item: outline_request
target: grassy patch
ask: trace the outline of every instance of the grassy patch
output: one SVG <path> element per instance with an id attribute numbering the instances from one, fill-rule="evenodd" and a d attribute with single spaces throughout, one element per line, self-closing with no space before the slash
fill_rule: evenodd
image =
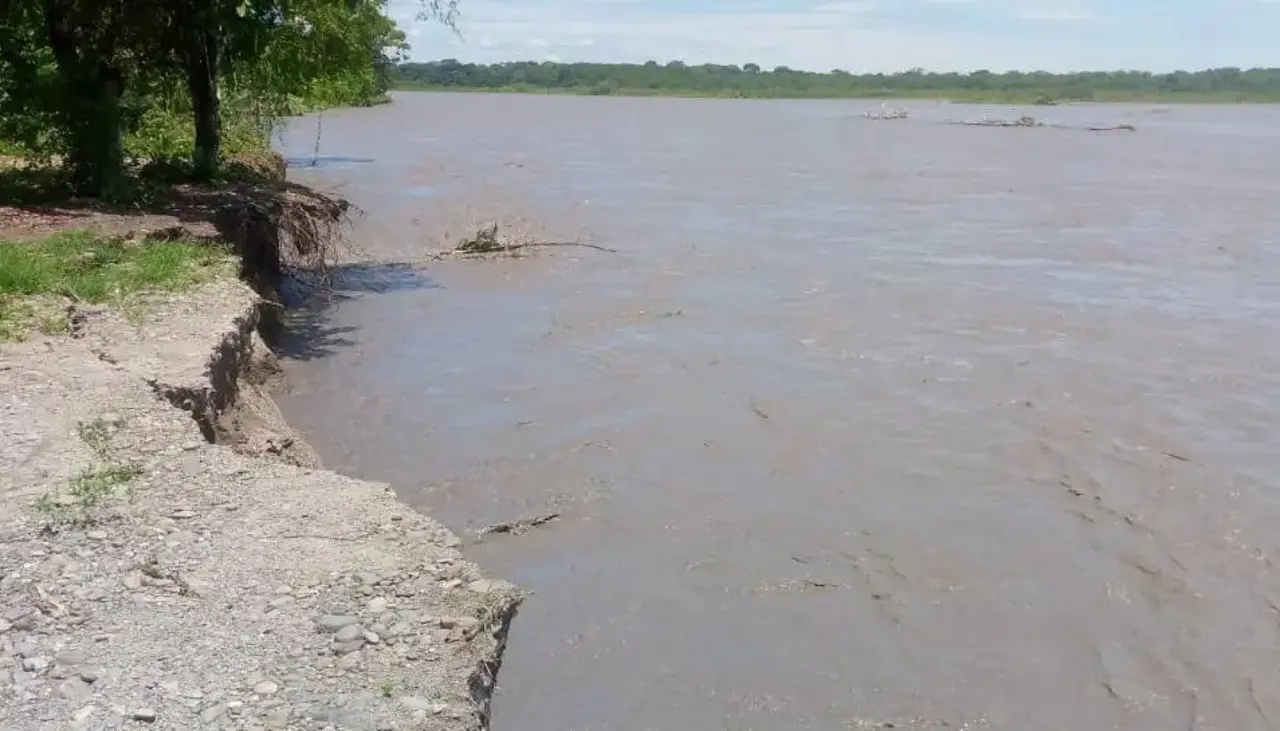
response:
<path id="1" fill-rule="evenodd" d="M 225 247 L 188 239 L 131 241 L 81 230 L 63 232 L 38 241 L 27 243 L 0 241 L 0 339 L 17 339 L 34 327 L 56 331 L 57 298 L 73 302 L 127 305 L 131 297 L 144 293 L 182 290 L 213 279 L 234 274 L 234 259 Z"/>

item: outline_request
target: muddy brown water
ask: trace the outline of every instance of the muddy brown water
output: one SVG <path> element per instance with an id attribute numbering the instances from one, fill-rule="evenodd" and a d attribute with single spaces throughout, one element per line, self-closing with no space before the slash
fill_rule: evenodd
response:
<path id="1" fill-rule="evenodd" d="M 403 497 L 469 537 L 486 524 L 557 511 L 564 517 L 520 536 L 491 536 L 465 550 L 485 567 L 534 591 L 515 623 L 493 708 L 495 731 L 915 728 L 1269 730 L 1280 715 L 1280 318 L 1280 109 L 1272 107 L 1066 107 L 1020 110 L 912 102 L 908 121 L 866 121 L 862 102 L 680 100 L 405 94 L 389 107 L 324 114 L 315 166 L 316 119 L 297 120 L 282 138 L 297 178 L 341 191 L 367 210 L 353 237 L 373 263 L 343 271 L 332 302 L 300 319 L 290 338 L 292 390 L 281 406 L 333 468 L 394 483 Z M 594 241 L 619 253 L 560 248 L 523 260 L 441 262 L 415 270 L 428 246 L 490 215 L 549 238 Z M 1132 123 L 1139 131 L 1098 134 L 1075 129 L 985 129 L 941 124 L 986 115 L 1013 119 L 1023 112 L 1071 127 Z"/>

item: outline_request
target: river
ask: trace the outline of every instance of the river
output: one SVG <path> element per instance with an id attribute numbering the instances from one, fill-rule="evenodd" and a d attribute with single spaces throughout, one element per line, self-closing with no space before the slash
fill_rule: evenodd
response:
<path id="1" fill-rule="evenodd" d="M 300 315 L 288 340 L 290 390 L 280 406 L 333 469 L 394 484 L 402 497 L 467 537 L 469 558 L 534 592 L 515 621 L 494 704 L 494 731 L 859 729 L 1270 730 L 1280 715 L 1280 383 L 1280 107 L 1068 106 L 1020 109 L 908 102 L 908 120 L 868 121 L 866 102 L 641 99 L 399 93 L 391 106 L 328 113 L 292 122 L 281 139 L 295 179 L 344 194 L 365 210 L 351 237 L 368 263 L 339 272 L 332 301 Z M 480 220 L 549 240 L 591 242 L 617 251 L 552 246 L 524 259 L 427 261 L 428 252 Z M 1027 113 L 1060 127 L 1000 130 L 944 123 Z M 473 536 L 486 524 L 554 512 L 562 517 L 520 535 Z M 1131 123 L 1138 131 L 1097 133 L 1082 127 Z"/>

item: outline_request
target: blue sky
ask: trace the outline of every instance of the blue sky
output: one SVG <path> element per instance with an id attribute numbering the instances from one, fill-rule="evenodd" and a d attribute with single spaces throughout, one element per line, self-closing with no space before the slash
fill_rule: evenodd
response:
<path id="1" fill-rule="evenodd" d="M 414 20 L 419 0 L 390 0 L 390 10 L 408 34 L 416 61 L 449 57 L 478 62 L 529 60 L 642 62 L 646 60 L 784 65 L 811 70 L 894 71 L 918 66 L 934 70 L 1016 69 L 1061 71 L 1130 68 L 1161 71 L 1222 66 L 1280 66 L 1280 0 L 738 0 L 460 0 L 459 37 L 431 23 Z"/>

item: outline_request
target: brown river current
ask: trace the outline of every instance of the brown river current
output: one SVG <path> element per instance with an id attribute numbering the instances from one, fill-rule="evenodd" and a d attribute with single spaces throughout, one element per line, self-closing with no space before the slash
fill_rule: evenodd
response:
<path id="1" fill-rule="evenodd" d="M 1018 109 L 909 102 L 910 120 L 867 121 L 864 102 L 689 100 L 404 94 L 392 106 L 324 114 L 316 161 L 317 119 L 294 122 L 281 139 L 296 179 L 341 192 L 367 211 L 353 238 L 373 263 L 342 272 L 333 303 L 301 316 L 290 337 L 292 391 L 280 405 L 334 469 L 395 484 L 403 497 L 469 538 L 484 525 L 558 511 L 562 518 L 518 536 L 492 535 L 465 550 L 488 570 L 534 591 L 516 619 L 494 704 L 494 731 L 729 731 L 807 729 L 1265 730 L 1280 718 L 1280 408 L 1280 107 L 1084 107 Z M 555 247 L 521 260 L 423 262 L 430 248 L 489 217 L 550 239 L 590 241 L 618 251 Z M 992 129 L 943 125 L 942 121 L 1027 113 L 1067 128 Z M 1137 132 L 1088 133 L 1083 126 L 1121 123 Z"/>

